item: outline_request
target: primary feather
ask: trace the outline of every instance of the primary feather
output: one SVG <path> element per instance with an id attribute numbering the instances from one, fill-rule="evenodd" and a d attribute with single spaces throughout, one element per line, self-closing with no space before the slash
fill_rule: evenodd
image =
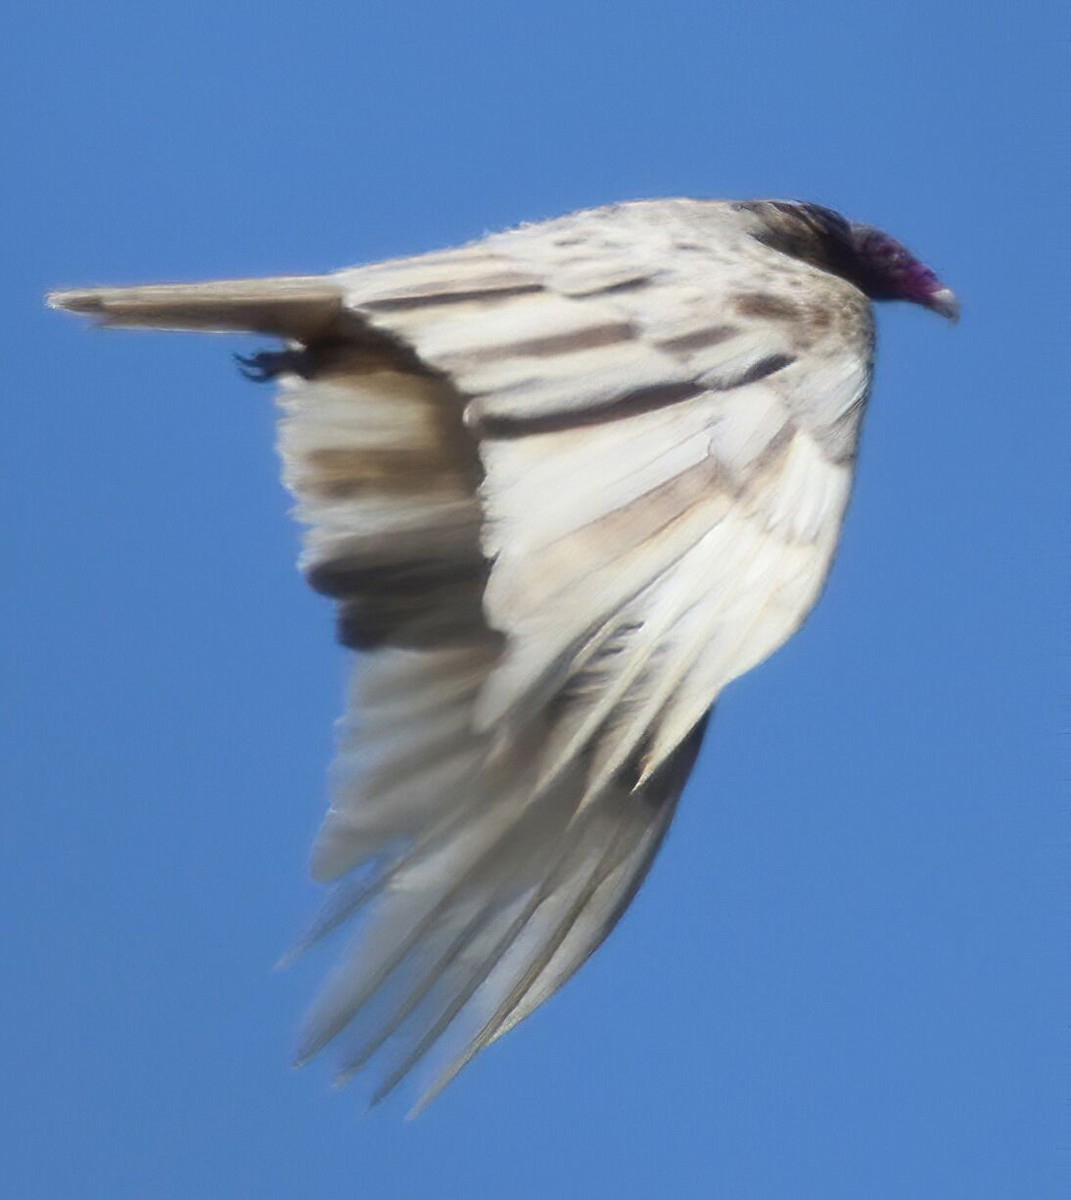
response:
<path id="1" fill-rule="evenodd" d="M 951 314 L 951 293 L 913 259 L 901 285 L 865 258 L 875 233 L 814 205 L 676 200 L 617 205 L 488 237 L 467 247 L 315 277 L 57 293 L 52 302 L 112 324 L 197 329 L 248 329 L 287 338 L 289 349 L 250 361 L 251 372 L 280 378 L 283 475 L 308 529 L 301 563 L 312 585 L 338 602 L 340 639 L 360 653 L 332 778 L 332 802 L 313 851 L 313 874 L 337 886 L 310 941 L 366 911 L 368 916 L 310 1014 L 302 1061 L 339 1038 L 344 1075 L 381 1061 L 379 1099 L 445 1036 L 452 1046 L 431 1096 L 479 1051 L 551 995 L 599 945 L 639 887 L 663 838 L 698 750 L 707 715 L 726 684 L 774 651 L 801 623 L 823 587 L 843 517 L 871 372 L 873 329 L 869 297 L 899 295 Z"/>

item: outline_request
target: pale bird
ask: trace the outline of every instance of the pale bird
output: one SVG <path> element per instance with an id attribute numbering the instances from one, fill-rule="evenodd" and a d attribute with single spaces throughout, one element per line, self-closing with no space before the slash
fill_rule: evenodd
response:
<path id="1" fill-rule="evenodd" d="M 360 653 L 332 776 L 332 801 L 311 856 L 315 878 L 336 884 L 309 943 L 364 913 L 358 933 L 312 1010 L 300 1062 L 339 1039 L 343 1078 L 376 1061 L 379 1100 L 446 1034 L 449 1051 L 423 1102 L 439 1092 L 473 1056 L 551 996 L 601 943 L 636 893 L 663 839 L 721 689 L 783 644 L 814 606 L 830 566 L 849 494 L 875 349 L 871 300 L 910 300 L 955 319 L 955 296 L 892 237 L 811 203 L 674 199 L 613 205 L 521 227 L 455 249 L 314 276 L 56 292 L 49 302 L 110 325 L 270 334 L 287 345 L 242 361 L 248 375 L 280 384 L 282 472 L 307 530 L 301 564 L 312 587 L 337 601 L 340 641 Z"/>

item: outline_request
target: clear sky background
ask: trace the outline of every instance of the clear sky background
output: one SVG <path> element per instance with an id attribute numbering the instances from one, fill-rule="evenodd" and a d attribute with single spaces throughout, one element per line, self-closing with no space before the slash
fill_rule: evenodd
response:
<path id="1" fill-rule="evenodd" d="M 1068 1145 L 1067 823 L 1060 821 L 1059 591 L 1066 576 L 1067 324 L 1066 48 L 1058 3 L 637 2 L 433 3 L 48 1 L 11 10 L 0 49 L 5 377 L 2 417 L 4 583 L 2 1123 L 0 1190 L 10 1197 L 126 1200 L 695 1197 L 740 1200 L 1049 1200 L 1065 1194 Z M 458 243 L 482 232 L 615 199 L 670 195 L 810 198 L 890 230 L 930 262 L 963 299 L 959 328 L 907 306 L 881 310 L 879 365 L 854 502 L 826 597 L 800 636 L 727 693 L 672 833 L 645 889 L 606 947 L 556 999 L 477 1062 L 413 1125 L 402 1094 L 362 1120 L 359 1092 L 331 1092 L 326 1065 L 293 1072 L 288 1053 L 324 962 L 270 970 L 317 905 L 304 873 L 346 669 L 327 607 L 292 570 L 298 537 L 276 476 L 270 395 L 240 380 L 228 356 L 252 339 L 91 332 L 38 303 L 47 286 L 310 272 Z"/>

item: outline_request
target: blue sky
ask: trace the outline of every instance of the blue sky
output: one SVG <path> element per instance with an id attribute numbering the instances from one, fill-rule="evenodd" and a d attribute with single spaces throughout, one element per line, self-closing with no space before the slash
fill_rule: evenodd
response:
<path id="1" fill-rule="evenodd" d="M 1066 574 L 1066 242 L 1063 35 L 1056 4 L 860 4 L 570 3 L 138 3 L 22 5 L 8 17 L 0 60 L 0 109 L 6 116 L 4 503 L 4 872 L 4 1193 L 25 1198 L 358 1197 L 724 1197 L 741 1200 L 1058 1197 L 1067 1155 L 1067 824 L 1059 819 L 1058 593 Z M 962 297 L 965 318 L 955 330 L 920 309 L 883 308 L 878 372 L 854 502 L 828 592 L 802 634 L 726 694 L 674 829 L 643 893 L 605 948 L 555 1000 L 476 1063 L 416 1124 L 403 1124 L 404 1095 L 360 1121 L 360 1096 L 330 1091 L 325 1068 L 291 1071 L 288 1054 L 323 962 L 270 970 L 316 906 L 304 873 L 346 669 L 325 605 L 292 570 L 297 539 L 276 474 L 269 396 L 241 381 L 228 357 L 252 340 L 90 332 L 39 305 L 47 286 L 310 272 L 451 244 L 495 228 L 613 199 L 671 195 L 808 197 L 885 228 L 917 250 Z"/>

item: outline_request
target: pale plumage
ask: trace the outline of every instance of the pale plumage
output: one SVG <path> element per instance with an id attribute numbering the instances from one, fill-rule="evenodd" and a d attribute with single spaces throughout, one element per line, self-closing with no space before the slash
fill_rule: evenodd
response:
<path id="1" fill-rule="evenodd" d="M 347 951 L 311 1015 L 302 1059 L 340 1036 L 344 1074 L 380 1060 L 382 1096 L 450 1029 L 454 1051 L 428 1094 L 552 993 L 601 942 L 644 879 L 697 753 L 706 716 L 725 685 L 783 644 L 814 604 L 829 568 L 848 496 L 872 362 L 871 263 L 844 266 L 849 225 L 816 206 L 674 200 L 614 206 L 491 236 L 468 247 L 311 278 L 61 293 L 52 302 L 119 325 L 254 330 L 290 339 L 291 350 L 259 356 L 249 368 L 282 384 L 280 444 L 286 482 L 308 527 L 302 565 L 313 585 L 339 602 L 341 640 L 361 652 L 332 779 L 332 802 L 312 855 L 316 878 L 341 881 L 312 939 L 367 910 L 358 946 Z M 949 312 L 952 295 L 912 259 L 912 299 Z"/>

